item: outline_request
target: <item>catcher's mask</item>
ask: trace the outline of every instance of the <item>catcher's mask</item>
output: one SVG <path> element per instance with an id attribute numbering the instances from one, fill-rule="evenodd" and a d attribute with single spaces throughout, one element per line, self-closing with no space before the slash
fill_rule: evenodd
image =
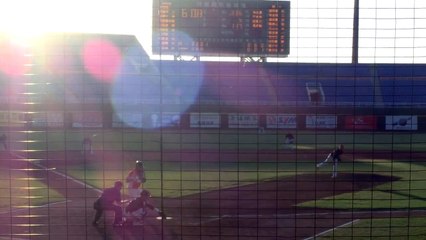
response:
<path id="1" fill-rule="evenodd" d="M 150 198 L 151 196 L 150 192 L 146 190 L 142 190 L 140 194 L 141 197 Z"/>
<path id="2" fill-rule="evenodd" d="M 137 160 L 136 163 L 136 168 L 140 168 L 140 169 L 144 168 L 143 162 L 139 160 Z"/>

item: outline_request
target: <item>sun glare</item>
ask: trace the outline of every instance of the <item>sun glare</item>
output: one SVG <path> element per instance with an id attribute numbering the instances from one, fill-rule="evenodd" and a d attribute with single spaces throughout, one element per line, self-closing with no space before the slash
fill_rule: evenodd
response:
<path id="1" fill-rule="evenodd" d="M 39 0 L 35 1 L 23 0 L 7 0 L 0 3 L 1 14 L 0 15 L 0 33 L 11 35 L 19 42 L 27 42 L 44 33 L 49 32 L 81 32 L 119 34 L 129 34 L 138 36 L 142 36 L 142 42 L 150 41 L 152 1 L 146 0 L 129 0 L 115 1 L 93 0 L 76 0 L 72 1 L 62 0 Z"/>
<path id="2" fill-rule="evenodd" d="M 44 32 L 46 25 L 42 23 L 46 15 L 47 9 L 40 12 L 34 3 L 38 1 L 29 1 L 25 3 L 21 1 L 4 1 L 1 3 L 2 13 L 0 16 L 0 29 L 2 33 L 6 33 L 14 36 L 18 36 L 24 38 Z"/>
<path id="3" fill-rule="evenodd" d="M 0 2 L 0 34 L 9 33 L 18 43 L 25 44 L 41 34 L 47 32 L 69 32 L 118 34 L 135 35 L 149 56 L 153 58 L 151 50 L 153 0 L 123 0 L 119 1 L 89 0 L 7 0 Z M 291 2 L 291 52 L 288 58 L 269 59 L 272 61 L 301 62 L 347 62 L 351 60 L 352 46 L 352 27 L 353 1 L 321 0 L 296 0 Z M 360 38 L 360 61 L 365 62 L 383 61 L 388 62 L 404 62 L 419 61 L 424 62 L 426 51 L 422 39 L 413 40 L 415 36 L 421 36 L 422 20 L 414 15 L 420 16 L 425 1 L 415 0 L 408 1 L 370 1 L 361 1 Z M 391 9 L 396 9 L 403 6 L 396 17 L 396 11 Z M 168 56 L 155 56 L 166 60 Z M 371 34 L 378 37 L 372 41 Z M 220 57 L 221 61 L 226 61 L 226 57 Z M 390 38 L 392 35 L 405 37 Z"/>

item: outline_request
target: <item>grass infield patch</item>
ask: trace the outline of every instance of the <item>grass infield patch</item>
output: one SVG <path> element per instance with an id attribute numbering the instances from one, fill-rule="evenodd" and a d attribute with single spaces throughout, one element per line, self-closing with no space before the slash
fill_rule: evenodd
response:
<path id="1" fill-rule="evenodd" d="M 369 219 L 363 219 L 353 224 L 344 227 L 338 228 L 331 232 L 323 236 L 321 236 L 317 239 L 391 239 L 423 239 L 426 235 L 426 217 L 419 217 L 401 218 L 391 217 L 393 218 Z"/>

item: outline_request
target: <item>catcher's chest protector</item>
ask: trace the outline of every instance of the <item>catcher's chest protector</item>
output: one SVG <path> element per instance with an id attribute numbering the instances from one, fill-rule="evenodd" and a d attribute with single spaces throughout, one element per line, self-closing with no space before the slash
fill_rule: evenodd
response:
<path id="1" fill-rule="evenodd" d="M 145 206 L 145 201 L 142 201 L 144 200 L 137 198 L 139 199 L 136 199 L 130 202 L 126 208 L 125 207 L 126 212 L 133 212 L 141 208 L 144 208 Z"/>

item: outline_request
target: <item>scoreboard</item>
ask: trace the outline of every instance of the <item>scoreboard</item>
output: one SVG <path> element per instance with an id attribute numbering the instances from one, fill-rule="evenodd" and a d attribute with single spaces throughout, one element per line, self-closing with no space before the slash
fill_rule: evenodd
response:
<path id="1" fill-rule="evenodd" d="M 290 13 L 290 1 L 237 0 L 154 0 L 153 11 L 153 31 L 152 40 L 153 54 L 205 56 L 218 56 L 283 57 L 289 56 Z"/>

